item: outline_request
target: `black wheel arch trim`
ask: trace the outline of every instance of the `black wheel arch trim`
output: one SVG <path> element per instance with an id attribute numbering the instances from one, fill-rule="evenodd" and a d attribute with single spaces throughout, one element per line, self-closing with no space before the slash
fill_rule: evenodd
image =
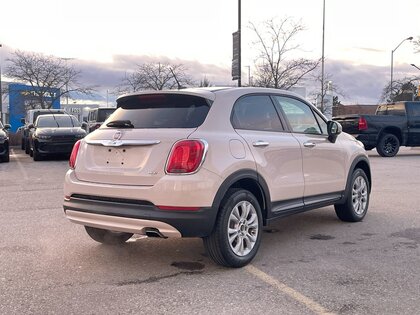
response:
<path id="1" fill-rule="evenodd" d="M 349 169 L 348 175 L 347 176 L 346 185 L 344 193 L 344 198 L 337 204 L 341 204 L 345 203 L 348 197 L 349 192 L 349 188 L 351 184 L 352 175 L 355 170 L 357 165 L 361 162 L 365 164 L 367 168 L 366 170 L 362 168 L 360 169 L 364 170 L 369 182 L 369 193 L 370 193 L 372 185 L 372 181 L 370 163 L 367 157 L 363 155 L 359 156 L 357 156 L 353 161 Z"/>
<path id="2" fill-rule="evenodd" d="M 260 203 L 261 208 L 263 217 L 263 222 L 264 226 L 268 215 L 271 210 L 271 200 L 269 191 L 268 186 L 266 182 L 262 176 L 258 174 L 255 170 L 249 169 L 245 169 L 236 172 L 228 176 L 220 186 L 217 192 L 213 201 L 212 208 L 218 212 L 222 201 L 226 194 L 229 189 L 233 187 L 241 187 L 239 186 L 235 186 L 235 184 L 242 180 L 247 180 L 247 179 L 255 181 L 259 189 L 262 199 L 260 200 L 259 196 L 255 196 Z M 244 186 L 240 188 L 246 189 Z"/>

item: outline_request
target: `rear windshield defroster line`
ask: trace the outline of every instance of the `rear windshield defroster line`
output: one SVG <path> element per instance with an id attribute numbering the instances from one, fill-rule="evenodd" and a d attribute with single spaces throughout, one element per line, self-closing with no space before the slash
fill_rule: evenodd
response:
<path id="1" fill-rule="evenodd" d="M 197 96 L 182 94 L 143 94 L 124 97 L 117 101 L 117 111 L 112 114 L 108 121 L 120 121 L 129 120 L 135 128 L 195 128 L 201 125 L 204 121 L 210 108 L 211 101 L 201 97 Z"/>

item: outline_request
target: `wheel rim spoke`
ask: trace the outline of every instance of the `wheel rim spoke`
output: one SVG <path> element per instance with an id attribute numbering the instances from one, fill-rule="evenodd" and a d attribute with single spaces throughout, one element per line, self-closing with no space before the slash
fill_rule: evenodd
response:
<path id="1" fill-rule="evenodd" d="M 241 201 L 233 207 L 229 217 L 227 232 L 228 232 L 228 242 L 235 255 L 242 257 L 248 255 L 254 247 L 258 238 L 259 228 L 258 216 L 255 207 L 248 201 Z"/>
<path id="2" fill-rule="evenodd" d="M 366 210 L 367 206 L 368 198 L 368 188 L 367 183 L 364 177 L 360 176 L 358 176 L 355 180 L 353 185 L 352 194 L 352 204 L 354 212 L 358 215 L 363 215 Z"/>

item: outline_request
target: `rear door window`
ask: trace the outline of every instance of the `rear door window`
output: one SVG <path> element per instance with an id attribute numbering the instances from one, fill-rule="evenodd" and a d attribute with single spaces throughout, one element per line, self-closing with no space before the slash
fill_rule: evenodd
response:
<path id="1" fill-rule="evenodd" d="M 235 103 L 232 114 L 232 124 L 235 129 L 237 129 L 267 131 L 280 131 L 284 130 L 276 110 L 269 96 L 265 95 L 256 95 L 252 96 L 246 96 L 241 98 Z"/>
<path id="2" fill-rule="evenodd" d="M 117 109 L 110 117 L 106 123 L 113 121 L 126 120 L 130 121 L 134 128 L 195 128 L 201 125 L 207 116 L 211 103 L 211 101 L 201 97 L 191 95 L 175 94 L 145 94 L 141 95 L 128 96 L 117 100 Z"/>

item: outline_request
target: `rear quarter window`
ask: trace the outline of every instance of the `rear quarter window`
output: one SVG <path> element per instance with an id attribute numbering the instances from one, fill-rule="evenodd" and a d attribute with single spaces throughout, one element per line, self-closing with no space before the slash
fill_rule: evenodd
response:
<path id="1" fill-rule="evenodd" d="M 178 94 L 144 94 L 124 97 L 117 101 L 117 109 L 110 117 L 107 122 L 119 120 L 129 120 L 135 128 L 195 128 L 201 125 L 207 116 L 212 101 L 198 96 Z"/>

